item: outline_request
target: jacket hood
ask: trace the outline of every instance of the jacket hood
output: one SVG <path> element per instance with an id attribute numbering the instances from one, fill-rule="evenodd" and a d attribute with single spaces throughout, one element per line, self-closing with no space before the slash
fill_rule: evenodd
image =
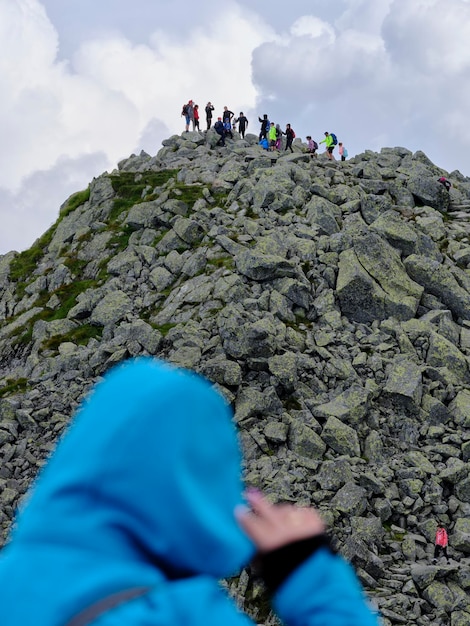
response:
<path id="1" fill-rule="evenodd" d="M 109 556 L 114 559 L 153 561 L 175 574 L 207 574 L 220 577 L 235 573 L 252 557 L 255 548 L 238 526 L 234 517 L 234 508 L 242 502 L 239 449 L 230 410 L 223 398 L 207 381 L 192 373 L 171 367 L 152 358 L 138 358 L 112 370 L 96 388 L 81 409 L 41 475 L 19 520 L 14 539 L 21 542 L 72 543 L 87 552 Z"/>

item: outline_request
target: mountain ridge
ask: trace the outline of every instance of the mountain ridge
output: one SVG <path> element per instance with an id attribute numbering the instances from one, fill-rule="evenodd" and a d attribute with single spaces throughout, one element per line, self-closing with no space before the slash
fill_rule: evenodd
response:
<path id="1" fill-rule="evenodd" d="M 217 385 L 233 406 L 246 460 L 246 483 L 263 489 L 272 498 L 317 505 L 332 529 L 335 544 L 351 561 L 386 624 L 469 624 L 467 560 L 470 554 L 470 435 L 468 429 L 470 334 L 470 178 L 438 168 L 422 153 L 399 147 L 366 152 L 342 163 L 309 156 L 298 138 L 292 154 L 262 152 L 253 134 L 216 149 L 216 133 L 170 136 L 155 157 L 142 153 L 123 160 L 115 171 L 101 175 L 63 204 L 57 221 L 28 251 L 0 256 L 0 441 L 1 521 L 5 535 L 18 502 L 88 389 L 108 368 L 128 357 L 149 353 L 201 372 Z M 258 620 L 271 623 L 258 582 L 246 572 L 227 586 Z M 451 566 L 431 564 L 436 520 L 449 525 Z M 453 185 L 449 193 L 437 180 L 438 176 L 448 176 Z"/>

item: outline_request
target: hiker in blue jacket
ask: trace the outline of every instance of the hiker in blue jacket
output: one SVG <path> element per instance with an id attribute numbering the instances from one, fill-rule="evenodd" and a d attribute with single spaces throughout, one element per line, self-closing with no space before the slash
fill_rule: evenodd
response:
<path id="1" fill-rule="evenodd" d="M 329 548 L 320 517 L 313 509 L 270 504 L 257 492 L 249 492 L 244 503 L 240 473 L 240 456 L 230 410 L 221 395 L 204 379 L 151 358 L 141 358 L 127 362 L 106 375 L 87 400 L 41 474 L 17 520 L 12 539 L 0 557 L 0 623 L 4 626 L 147 626 L 253 626 L 253 622 L 239 611 L 217 581 L 239 571 L 258 551 L 275 609 L 287 626 L 377 626 L 375 618 L 368 609 L 359 584 L 350 566 Z"/>

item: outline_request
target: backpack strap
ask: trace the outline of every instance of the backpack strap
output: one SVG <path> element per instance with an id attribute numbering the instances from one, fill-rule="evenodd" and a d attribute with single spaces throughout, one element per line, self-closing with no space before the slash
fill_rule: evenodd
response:
<path id="1" fill-rule="evenodd" d="M 87 626 L 97 618 L 109 610 L 126 602 L 144 595 L 150 590 L 150 587 L 135 587 L 129 589 L 123 590 L 110 595 L 97 601 L 97 602 L 86 608 L 67 622 L 66 626 Z"/>

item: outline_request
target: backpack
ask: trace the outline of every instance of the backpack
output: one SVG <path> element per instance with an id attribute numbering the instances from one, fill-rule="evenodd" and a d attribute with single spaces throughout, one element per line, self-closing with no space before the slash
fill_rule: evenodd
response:
<path id="1" fill-rule="evenodd" d="M 336 135 L 334 133 L 330 133 L 330 135 L 333 141 L 333 144 L 331 145 L 337 145 L 338 141 Z"/>
<path id="2" fill-rule="evenodd" d="M 265 129 L 267 133 L 269 132 L 270 128 L 270 122 L 267 118 L 265 121 Z"/>
<path id="3" fill-rule="evenodd" d="M 184 104 L 182 108 L 182 114 L 183 116 L 187 116 L 188 114 L 188 105 L 186 104 Z"/>
<path id="4" fill-rule="evenodd" d="M 292 135 L 293 140 L 296 136 L 295 131 L 292 129 L 291 128 L 292 134 Z"/>
<path id="5" fill-rule="evenodd" d="M 314 139 L 313 141 L 313 149 L 316 150 L 318 149 L 318 144 Z"/>
<path id="6" fill-rule="evenodd" d="M 344 148 L 343 153 L 343 155 L 345 158 L 348 157 L 348 152 L 346 148 Z"/>

